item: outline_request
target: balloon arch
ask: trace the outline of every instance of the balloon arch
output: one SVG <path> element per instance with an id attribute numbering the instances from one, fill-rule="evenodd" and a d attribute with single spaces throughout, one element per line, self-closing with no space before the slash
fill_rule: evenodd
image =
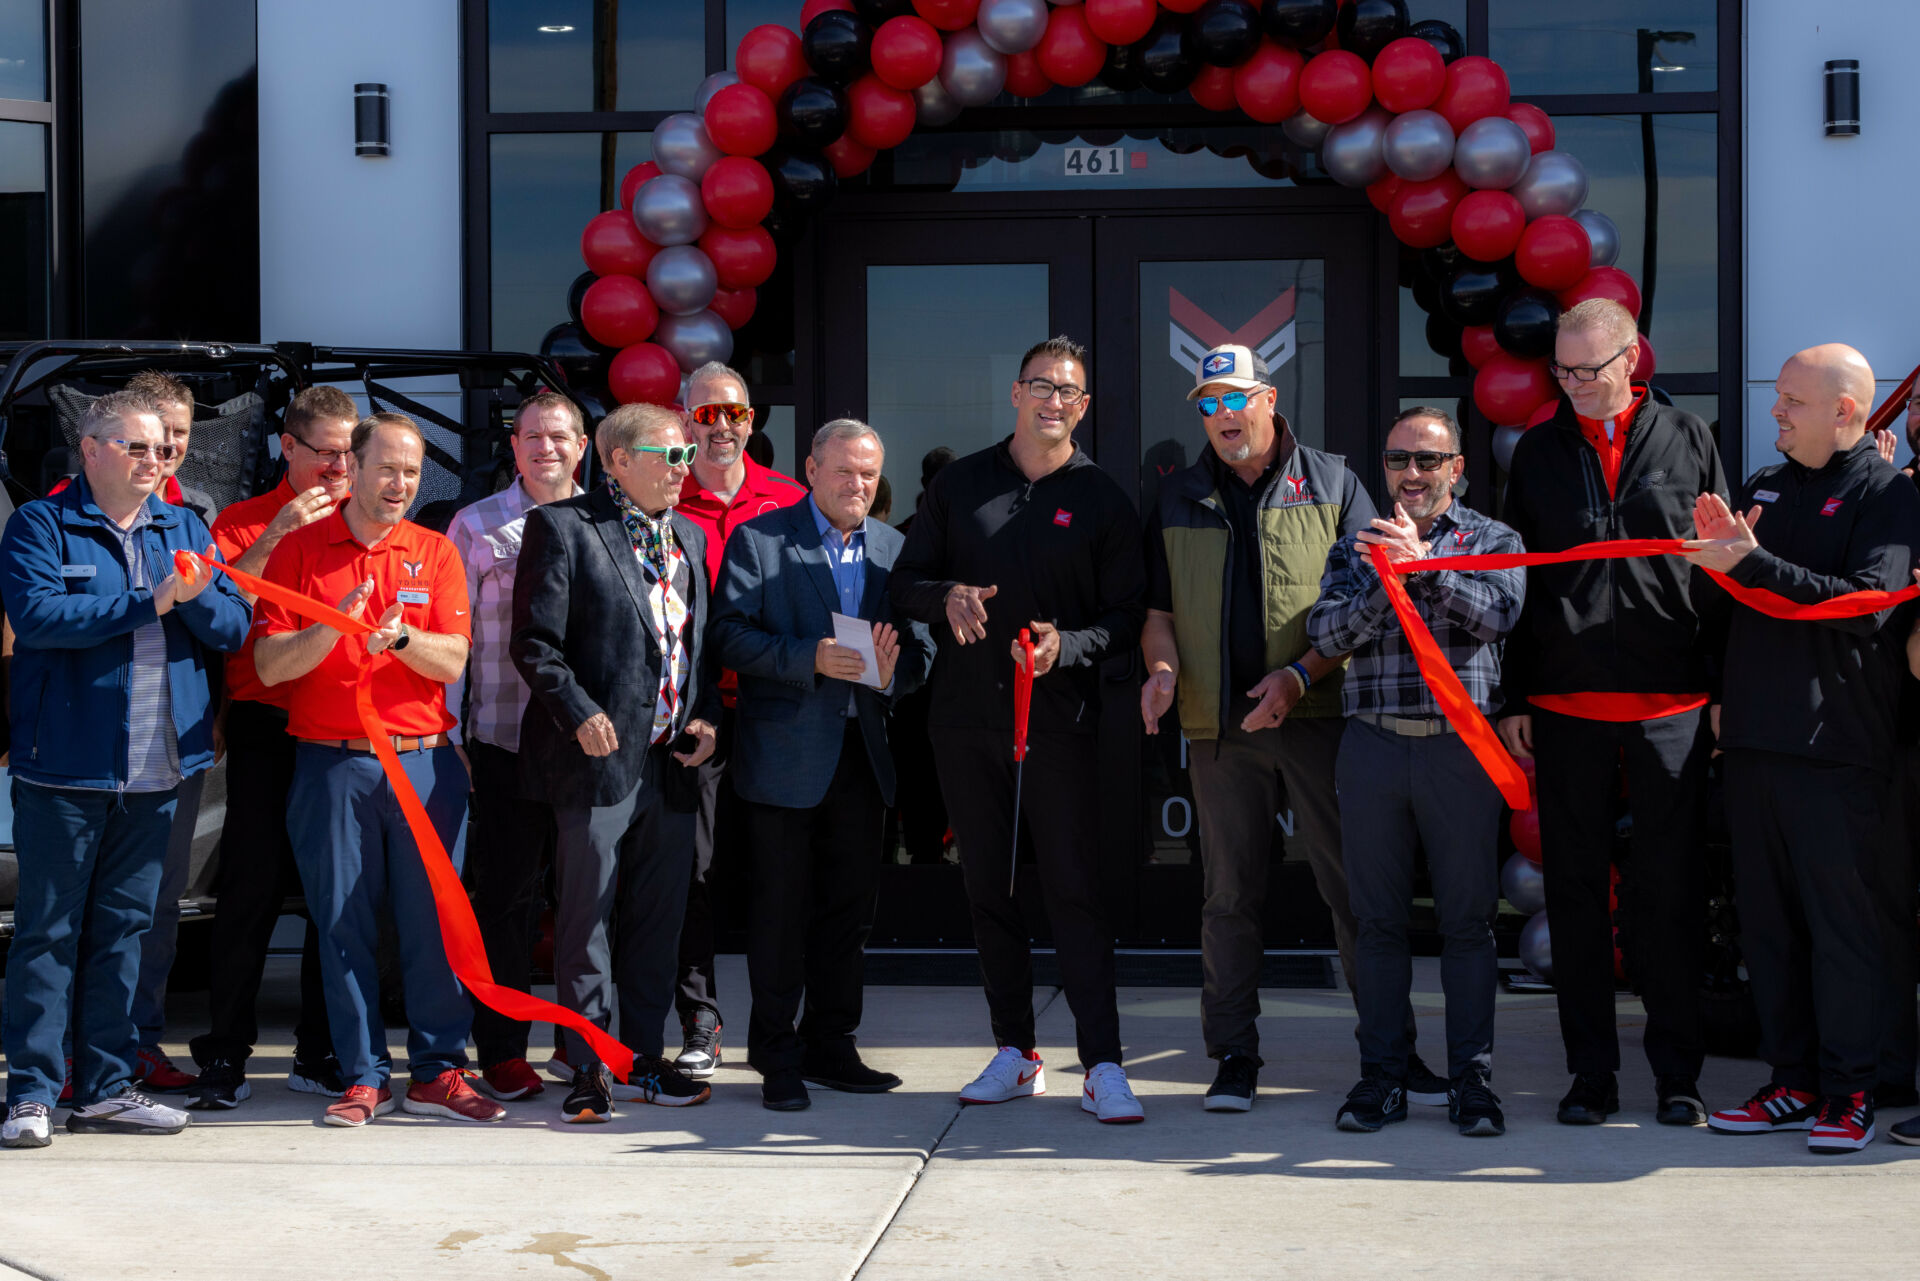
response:
<path id="1" fill-rule="evenodd" d="M 727 360 L 778 260 L 770 223 L 807 216 L 919 125 L 938 126 L 1006 91 L 1022 99 L 1100 79 L 1114 87 L 1183 92 L 1214 112 L 1238 110 L 1315 152 L 1332 181 L 1364 190 L 1403 244 L 1424 252 L 1430 289 L 1415 290 L 1449 356 L 1456 326 L 1478 409 L 1497 427 L 1494 452 L 1504 466 L 1519 432 L 1558 395 L 1546 368 L 1559 312 L 1587 298 L 1611 297 L 1639 316 L 1640 290 L 1615 266 L 1619 233 L 1604 214 L 1583 208 L 1589 184 L 1579 160 L 1554 148 L 1554 125 L 1539 107 L 1511 102 L 1507 75 L 1489 58 L 1465 55 L 1459 32 L 1442 21 L 1413 22 L 1402 0 L 858 0 L 804 0 L 801 29 L 760 25 L 740 38 L 733 70 L 710 75 L 696 91 L 696 112 L 670 116 L 653 131 L 653 158 L 624 175 L 618 208 L 593 217 L 581 237 L 587 271 L 570 290 L 569 309 L 583 331 L 557 326 L 542 349 L 574 348 L 568 370 L 599 369 L 615 402 L 673 402 L 685 373 L 710 360 Z M 1643 336 L 1634 377 L 1651 376 L 1654 353 Z"/>

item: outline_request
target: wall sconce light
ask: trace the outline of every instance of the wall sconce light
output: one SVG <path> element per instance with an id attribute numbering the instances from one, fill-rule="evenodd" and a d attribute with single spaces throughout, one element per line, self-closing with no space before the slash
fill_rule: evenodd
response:
<path id="1" fill-rule="evenodd" d="M 1859 64 L 1858 59 L 1838 59 L 1825 62 L 1825 132 L 1828 137 L 1856 136 L 1860 133 Z"/>
<path id="2" fill-rule="evenodd" d="M 388 86 L 383 83 L 357 83 L 354 87 L 355 121 L 355 155 L 383 157 L 390 155 L 390 123 Z"/>

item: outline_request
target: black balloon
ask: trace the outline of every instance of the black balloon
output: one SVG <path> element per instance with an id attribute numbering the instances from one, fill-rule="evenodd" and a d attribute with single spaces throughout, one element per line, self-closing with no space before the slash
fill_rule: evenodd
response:
<path id="1" fill-rule="evenodd" d="M 807 63 L 820 78 L 839 86 L 847 86 L 870 70 L 871 29 L 854 14 L 843 10 L 829 10 L 815 16 L 802 37 L 802 50 Z"/>
<path id="2" fill-rule="evenodd" d="M 1301 51 L 1319 43 L 1334 29 L 1339 7 L 1337 0 L 1264 0 L 1261 9 L 1261 23 L 1266 33 L 1276 41 Z"/>
<path id="3" fill-rule="evenodd" d="M 909 14 L 913 12 L 912 0 L 853 0 L 855 10 L 866 23 L 875 28 L 893 17 Z"/>
<path id="4" fill-rule="evenodd" d="M 598 278 L 592 271 L 585 271 L 575 278 L 569 288 L 567 296 L 567 310 L 573 322 L 577 325 L 582 323 L 581 316 L 582 301 L 587 290 Z"/>
<path id="5" fill-rule="evenodd" d="M 1247 156 L 1248 165 L 1259 175 L 1270 180 L 1278 181 L 1286 179 L 1291 176 L 1292 170 L 1290 163 L 1285 156 L 1263 156 L 1251 154 Z"/>
<path id="6" fill-rule="evenodd" d="M 777 108 L 781 137 L 806 149 L 821 149 L 830 145 L 844 133 L 848 112 L 846 95 L 839 87 L 817 77 L 805 77 L 791 84 L 780 97 Z"/>
<path id="7" fill-rule="evenodd" d="M 1422 271 L 1438 286 L 1447 282 L 1462 265 L 1470 260 L 1450 241 L 1440 246 L 1419 251 L 1418 256 Z"/>
<path id="8" fill-rule="evenodd" d="M 607 368 L 612 356 L 612 351 L 592 341 L 581 326 L 573 323 L 564 323 L 552 327 L 542 338 L 539 349 L 540 354 L 558 365 L 570 388 L 594 389 L 605 385 Z"/>
<path id="9" fill-rule="evenodd" d="M 1349 0 L 1340 10 L 1336 23 L 1341 48 L 1355 53 L 1370 63 L 1386 45 L 1408 33 L 1410 20 L 1406 0 Z"/>
<path id="10" fill-rule="evenodd" d="M 1450 64 L 1465 55 L 1465 41 L 1460 31 L 1448 22 L 1438 19 L 1429 19 L 1414 23 L 1405 33 L 1424 40 L 1442 54 L 1444 61 Z"/>
<path id="11" fill-rule="evenodd" d="M 1522 289 L 1511 294 L 1500 302 L 1493 322 L 1496 341 L 1505 351 L 1524 359 L 1538 359 L 1553 355 L 1557 325 L 1561 309 L 1553 294 L 1537 289 Z"/>
<path id="12" fill-rule="evenodd" d="M 1197 75 L 1201 64 L 1191 48 L 1189 26 L 1184 16 L 1163 11 L 1156 19 L 1152 29 L 1139 45 L 1139 70 L 1143 86 L 1152 92 L 1171 95 L 1185 90 Z"/>
<path id="13" fill-rule="evenodd" d="M 1144 41 L 1130 45 L 1109 45 L 1100 79 L 1108 88 L 1116 92 L 1127 92 L 1141 88 L 1139 57 Z"/>
<path id="14" fill-rule="evenodd" d="M 1437 355 L 1450 361 L 1461 356 L 1461 328 L 1443 314 L 1435 314 L 1428 317 L 1425 327 L 1425 335 L 1429 348 Z"/>
<path id="15" fill-rule="evenodd" d="M 1125 135 L 1120 129 L 1089 129 L 1080 130 L 1079 136 L 1086 144 L 1098 148 L 1110 147 L 1120 142 Z"/>
<path id="16" fill-rule="evenodd" d="M 1201 130 L 1189 128 L 1172 128 L 1163 131 L 1160 136 L 1164 148 L 1175 155 L 1191 155 L 1203 150 L 1205 145 L 1205 136 Z"/>
<path id="17" fill-rule="evenodd" d="M 784 248 L 798 229 L 791 211 L 776 206 L 762 221 L 760 225 L 773 237 L 777 247 Z M 783 263 L 787 260 L 783 254 L 778 261 Z M 765 162 L 771 165 L 771 157 L 767 157 Z M 756 317 L 760 311 L 756 306 Z"/>
<path id="18" fill-rule="evenodd" d="M 1440 308 L 1440 284 L 1424 271 L 1415 273 L 1411 288 L 1415 304 L 1429 314 L 1437 313 Z"/>
<path id="19" fill-rule="evenodd" d="M 830 164 L 823 156 L 810 152 L 777 149 L 760 158 L 770 174 L 775 189 L 776 211 L 784 211 L 793 216 L 804 216 L 816 212 L 830 200 L 836 188 L 836 176 Z"/>
<path id="20" fill-rule="evenodd" d="M 1257 48 L 1260 40 L 1259 12 L 1249 0 L 1208 0 L 1191 19 L 1191 48 L 1202 63 L 1222 67 L 1235 67 L 1246 61 Z"/>
<path id="21" fill-rule="evenodd" d="M 611 396 L 599 388 L 586 388 L 570 385 L 568 390 L 583 412 L 588 428 L 594 426 L 610 412 L 609 407 Z"/>
<path id="22" fill-rule="evenodd" d="M 1440 289 L 1441 311 L 1454 323 L 1463 327 L 1492 323 L 1498 311 L 1499 303 L 1509 287 L 1509 281 L 1498 266 L 1468 259 Z"/>

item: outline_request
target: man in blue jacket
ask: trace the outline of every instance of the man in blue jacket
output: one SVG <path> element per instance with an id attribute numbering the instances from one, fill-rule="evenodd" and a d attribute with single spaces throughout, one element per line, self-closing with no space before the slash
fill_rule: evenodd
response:
<path id="1" fill-rule="evenodd" d="M 80 423 L 81 478 L 59 494 L 21 509 L 0 539 L 0 596 L 17 635 L 11 671 L 12 793 L 20 877 L 4 1019 L 8 1111 L 0 1146 L 37 1148 L 50 1143 L 51 1110 L 64 1078 L 63 1032 L 73 1024 L 74 1107 L 67 1124 L 72 1132 L 175 1133 L 188 1124 L 188 1113 L 155 1103 L 131 1084 L 138 1036 L 130 1013 L 142 935 L 150 926 L 181 781 L 209 769 L 214 756 L 208 670 L 213 651 L 235 651 L 248 631 L 249 611 L 230 582 L 204 568 L 190 581 L 174 571 L 178 550 L 218 556 L 201 518 L 154 496 L 171 450 L 156 403 L 135 391 L 96 400 Z"/>

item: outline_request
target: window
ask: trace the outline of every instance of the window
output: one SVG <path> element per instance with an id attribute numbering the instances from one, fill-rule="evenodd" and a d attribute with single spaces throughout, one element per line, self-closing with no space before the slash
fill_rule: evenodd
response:
<path id="1" fill-rule="evenodd" d="M 48 246 L 47 127 L 40 124 L 0 120 L 0 340 L 38 339 L 48 337 Z"/>
<path id="2" fill-rule="evenodd" d="M 492 112 L 629 111 L 669 111 L 685 109 L 706 72 L 704 6 L 684 0 L 487 0 L 488 102 Z"/>
<path id="3" fill-rule="evenodd" d="M 1561 94 L 1709 92 L 1718 88 L 1716 0 L 1582 0 L 1576 4 L 1544 4 L 1536 0 L 1488 0 L 1489 54 L 1508 72 L 1514 95 Z"/>

